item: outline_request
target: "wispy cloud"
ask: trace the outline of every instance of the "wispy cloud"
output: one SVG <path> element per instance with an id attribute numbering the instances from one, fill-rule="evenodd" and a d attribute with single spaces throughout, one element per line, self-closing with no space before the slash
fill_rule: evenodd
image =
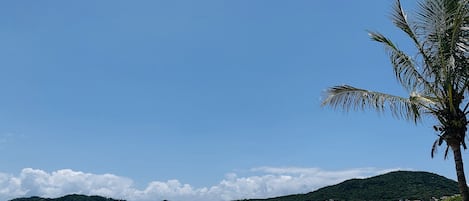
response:
<path id="1" fill-rule="evenodd" d="M 324 186 L 334 184 L 352 178 L 360 178 L 372 176 L 398 169 L 362 168 L 330 171 L 316 168 L 282 167 L 259 167 L 248 170 L 249 176 L 239 176 L 235 172 L 226 174 L 225 178 L 217 184 L 209 187 L 195 188 L 189 184 L 183 184 L 179 180 L 159 181 L 150 182 L 144 189 L 137 189 L 131 179 L 111 174 L 95 174 L 65 169 L 52 172 L 29 168 L 23 169 L 19 175 L 0 173 L 0 200 L 6 200 L 18 197 L 29 196 L 57 197 L 68 194 L 74 193 L 92 195 L 98 195 L 133 201 L 167 200 L 178 201 L 188 200 L 199 201 L 214 201 L 250 198 L 263 198 L 298 193 L 304 193 L 312 191 Z"/>

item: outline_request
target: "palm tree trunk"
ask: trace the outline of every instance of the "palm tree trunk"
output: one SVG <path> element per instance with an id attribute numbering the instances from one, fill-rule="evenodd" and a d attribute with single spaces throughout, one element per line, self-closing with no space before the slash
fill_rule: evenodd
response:
<path id="1" fill-rule="evenodd" d="M 461 152 L 461 148 L 459 142 L 458 144 L 454 146 L 450 146 L 453 151 L 454 158 L 457 176 L 459 190 L 463 201 L 469 201 L 469 193 L 466 181 L 463 164 Z"/>

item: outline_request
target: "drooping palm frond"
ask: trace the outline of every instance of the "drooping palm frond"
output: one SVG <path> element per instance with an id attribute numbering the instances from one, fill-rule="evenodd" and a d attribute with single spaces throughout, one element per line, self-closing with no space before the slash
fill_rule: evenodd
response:
<path id="1" fill-rule="evenodd" d="M 431 156 L 433 159 L 435 155 L 438 151 L 438 147 L 441 146 L 442 146 L 443 142 L 445 141 L 443 137 L 441 135 L 439 138 L 435 140 L 432 146 L 431 155 Z M 449 146 L 447 144 L 445 150 L 444 155 L 444 159 L 447 159 L 449 150 Z"/>
<path id="2" fill-rule="evenodd" d="M 389 110 L 395 117 L 415 121 L 420 120 L 422 112 L 428 112 L 428 102 L 433 102 L 428 98 L 413 96 L 410 98 L 406 98 L 398 96 L 356 88 L 348 85 L 331 87 L 327 92 L 327 97 L 323 100 L 322 105 L 324 106 L 328 105 L 336 109 L 340 108 L 346 111 L 353 110 L 360 110 L 371 109 L 381 113 Z"/>
<path id="3" fill-rule="evenodd" d="M 450 146 L 448 143 L 448 141 L 454 141 L 454 138 L 460 138 L 462 139 L 457 139 L 457 141 L 460 141 L 461 146 L 465 149 L 467 149 L 467 146 L 464 140 L 465 136 L 465 133 L 463 133 L 463 136 L 454 136 L 454 133 L 447 132 L 442 128 L 444 127 L 438 127 L 434 126 L 435 130 L 438 132 L 440 132 L 441 133 L 437 135 L 440 136 L 436 139 L 432 146 L 431 155 L 432 159 L 434 157 L 438 150 L 438 147 L 443 145 L 444 142 L 446 142 L 446 148 L 444 154 L 444 159 L 447 159 Z"/>

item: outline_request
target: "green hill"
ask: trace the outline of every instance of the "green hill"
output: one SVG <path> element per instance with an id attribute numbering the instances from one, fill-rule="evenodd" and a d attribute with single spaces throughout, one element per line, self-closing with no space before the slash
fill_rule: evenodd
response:
<path id="1" fill-rule="evenodd" d="M 335 200 L 358 201 L 395 201 L 408 199 L 411 200 L 429 200 L 433 197 L 439 198 L 443 196 L 458 194 L 457 182 L 436 174 L 425 172 L 403 171 L 398 171 L 364 179 L 351 179 L 338 184 L 322 188 L 310 193 L 285 196 L 267 199 L 252 199 L 248 201 L 322 201 L 331 199 Z"/>
<path id="2" fill-rule="evenodd" d="M 53 198 L 55 199 L 49 198 L 34 197 L 26 198 L 19 198 L 11 200 L 9 201 L 126 201 L 124 200 L 116 200 L 111 198 L 107 198 L 99 196 L 92 196 L 78 195 L 74 194 L 72 195 L 68 195 L 58 198 Z"/>

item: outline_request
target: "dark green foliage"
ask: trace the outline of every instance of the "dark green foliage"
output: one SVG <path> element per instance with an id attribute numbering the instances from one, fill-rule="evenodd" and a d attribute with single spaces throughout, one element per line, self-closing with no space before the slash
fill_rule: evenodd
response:
<path id="1" fill-rule="evenodd" d="M 67 195 L 63 197 L 53 199 L 51 198 L 43 198 L 35 196 L 36 197 L 24 198 L 19 198 L 11 200 L 12 201 L 126 201 L 124 200 L 116 200 L 111 198 L 107 198 L 99 196 L 89 196 L 73 194 L 74 195 Z"/>
<path id="2" fill-rule="evenodd" d="M 248 200 L 251 201 L 258 201 L 262 200 L 267 201 L 322 201 L 332 199 L 336 200 L 357 201 L 393 201 L 409 199 L 410 200 L 429 200 L 433 197 L 439 198 L 443 196 L 449 196 L 459 193 L 458 189 L 457 182 L 435 174 L 426 172 L 398 171 L 365 179 L 351 179 L 336 185 L 325 187 L 311 193 L 286 196 L 268 199 Z"/>

